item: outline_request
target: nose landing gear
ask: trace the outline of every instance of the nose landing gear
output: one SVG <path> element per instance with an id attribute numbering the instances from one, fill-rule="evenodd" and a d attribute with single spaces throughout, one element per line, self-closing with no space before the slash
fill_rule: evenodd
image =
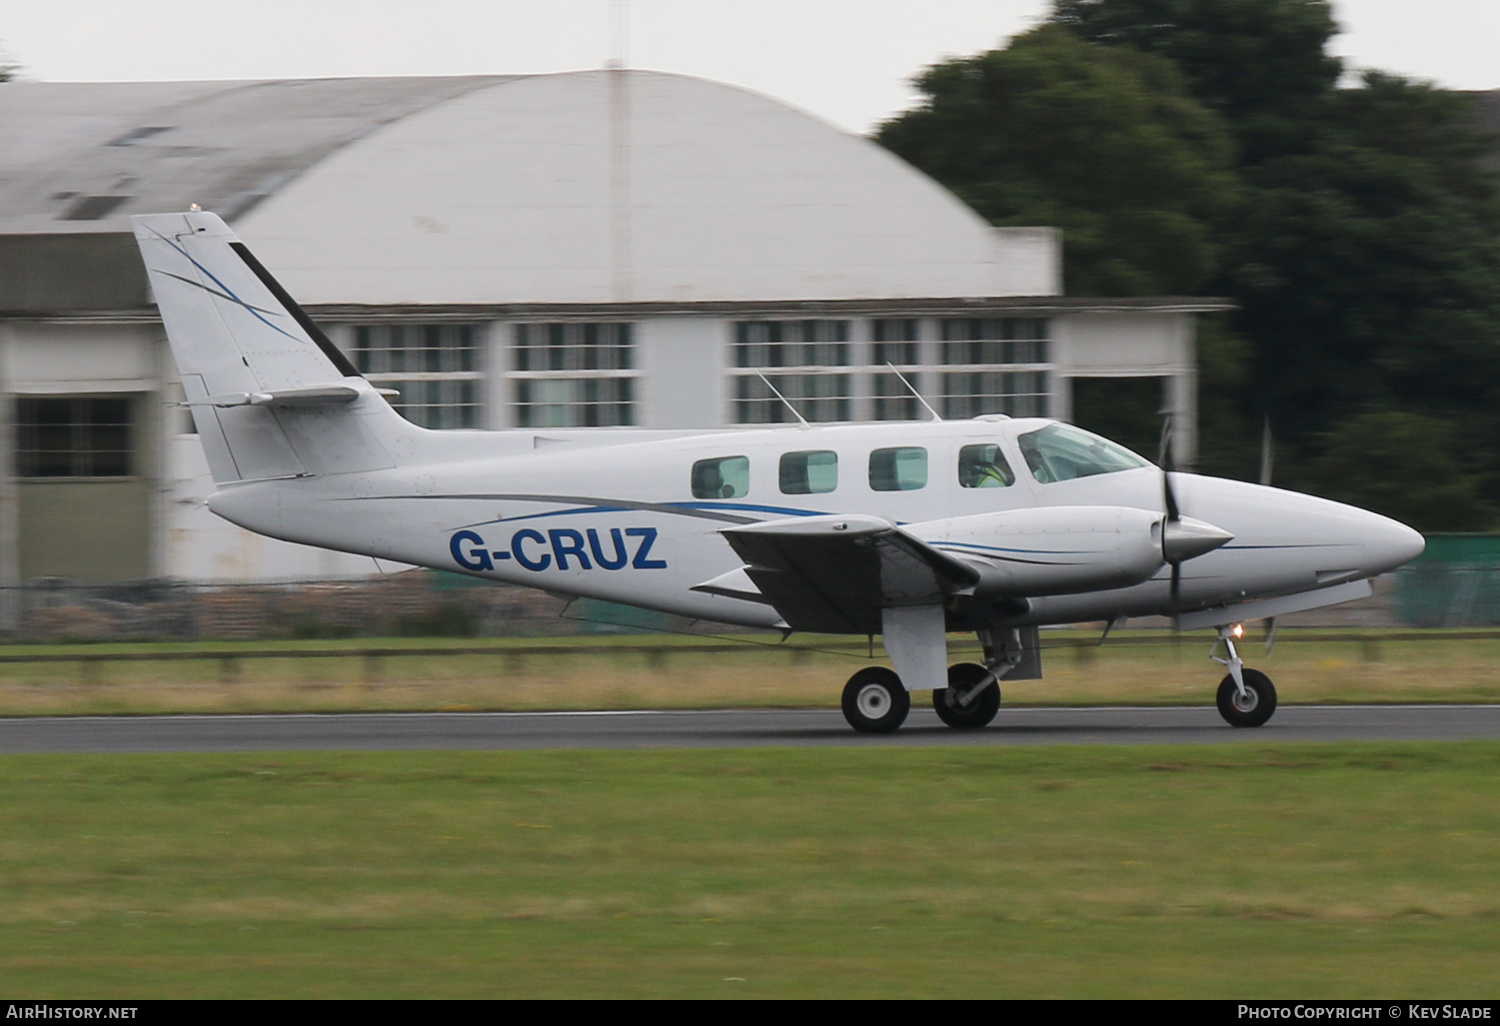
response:
<path id="1" fill-rule="evenodd" d="M 1217 693 L 1217 707 L 1224 720 L 1234 727 L 1259 727 L 1270 719 L 1277 707 L 1277 694 L 1271 679 L 1262 672 L 1245 667 L 1235 645 L 1235 639 L 1244 633 L 1240 624 L 1221 628 L 1210 655 L 1213 660 L 1227 667 L 1230 672 L 1222 680 Z M 1220 642 L 1225 646 L 1226 655 L 1222 657 L 1216 654 Z"/>

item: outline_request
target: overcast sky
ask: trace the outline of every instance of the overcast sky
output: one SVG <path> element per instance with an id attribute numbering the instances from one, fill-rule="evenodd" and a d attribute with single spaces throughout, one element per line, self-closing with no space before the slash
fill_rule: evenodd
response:
<path id="1" fill-rule="evenodd" d="M 266 0 L 234 4 L 199 0 L 0 0 L 0 41 L 27 78 L 46 81 L 170 80 L 546 72 L 601 67 L 612 52 L 611 14 L 623 0 Z M 944 56 L 977 53 L 1036 23 L 1051 4 L 1046 0 L 628 0 L 625 60 L 634 67 L 692 74 L 758 90 L 803 108 L 851 131 L 861 132 L 914 102 L 909 77 Z M 1500 2 L 1492 0 L 1335 0 L 1335 13 L 1344 31 L 1333 47 L 1351 66 L 1387 69 L 1461 89 L 1500 89 Z"/>

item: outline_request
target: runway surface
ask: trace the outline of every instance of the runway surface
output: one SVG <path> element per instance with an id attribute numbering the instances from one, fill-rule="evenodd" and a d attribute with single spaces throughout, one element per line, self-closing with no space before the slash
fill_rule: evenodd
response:
<path id="1" fill-rule="evenodd" d="M 1500 706 L 1294 706 L 1281 708 L 1270 723 L 1258 729 L 1235 729 L 1225 725 L 1213 708 L 1004 708 L 990 728 L 957 732 L 943 726 L 929 708 L 915 709 L 902 730 L 889 736 L 860 735 L 848 728 L 837 710 L 742 710 L 552 713 L 430 713 L 17 718 L 0 720 L 0 754 L 37 753 L 220 752 L 295 750 L 461 750 L 799 746 L 1215 743 L 1234 744 L 1315 741 L 1500 739 Z"/>

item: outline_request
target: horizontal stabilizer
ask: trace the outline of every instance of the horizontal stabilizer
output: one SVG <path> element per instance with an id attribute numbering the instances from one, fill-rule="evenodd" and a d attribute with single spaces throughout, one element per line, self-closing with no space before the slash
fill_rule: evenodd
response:
<path id="1" fill-rule="evenodd" d="M 241 406 L 311 406 L 344 404 L 352 402 L 360 396 L 360 390 L 352 386 L 340 384 L 321 386 L 308 386 L 283 389 L 272 392 L 237 392 L 214 395 L 180 404 L 187 406 L 211 406 L 219 408 L 227 408 Z"/>

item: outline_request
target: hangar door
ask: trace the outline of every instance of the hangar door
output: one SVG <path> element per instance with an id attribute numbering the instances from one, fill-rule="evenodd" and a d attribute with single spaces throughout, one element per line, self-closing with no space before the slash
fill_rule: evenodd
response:
<path id="1" fill-rule="evenodd" d="M 1171 378 L 1153 376 L 1149 377 L 1076 377 L 1071 379 L 1072 395 L 1072 423 L 1124 445 L 1149 460 L 1158 460 L 1164 412 L 1169 407 L 1168 390 Z"/>
<path id="2" fill-rule="evenodd" d="M 14 401 L 20 578 L 63 577 L 81 581 L 112 581 L 150 577 L 150 485 L 142 446 L 146 396 L 142 394 L 17 397 Z"/>

